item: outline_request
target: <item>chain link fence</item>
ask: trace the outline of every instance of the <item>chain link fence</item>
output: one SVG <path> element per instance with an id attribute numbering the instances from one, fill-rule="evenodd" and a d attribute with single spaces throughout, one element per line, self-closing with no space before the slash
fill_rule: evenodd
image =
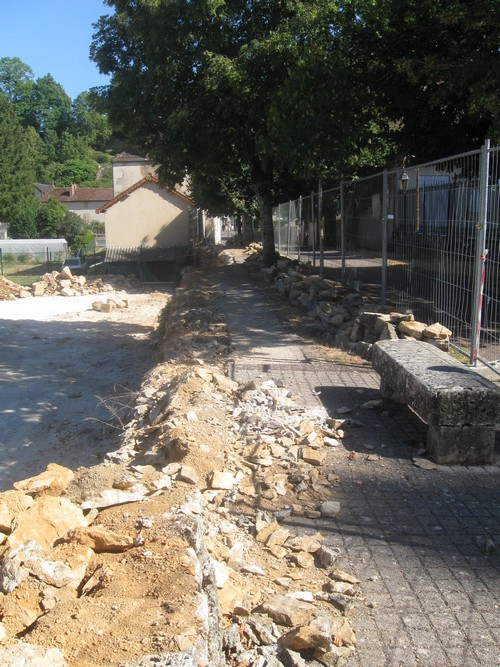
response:
<path id="1" fill-rule="evenodd" d="M 453 345 L 467 356 L 473 365 L 479 359 L 500 374 L 500 147 L 490 147 L 487 141 L 482 149 L 418 165 L 383 171 L 366 178 L 343 183 L 337 188 L 303 197 L 273 209 L 278 252 L 304 260 L 349 284 L 378 293 L 382 303 L 399 310 L 412 310 L 417 320 L 429 323 L 439 322 L 451 330 Z"/>

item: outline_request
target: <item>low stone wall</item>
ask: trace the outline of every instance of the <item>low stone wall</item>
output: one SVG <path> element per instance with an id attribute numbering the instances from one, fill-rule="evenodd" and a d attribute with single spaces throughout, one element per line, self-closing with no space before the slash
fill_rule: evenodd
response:
<path id="1" fill-rule="evenodd" d="M 439 323 L 428 324 L 416 321 L 411 312 L 392 312 L 386 307 L 379 304 L 377 300 L 356 289 L 347 287 L 340 282 L 310 273 L 310 267 L 286 258 L 280 258 L 273 267 L 263 268 L 260 263 L 260 253 L 253 247 L 248 260 L 266 281 L 273 283 L 281 294 L 288 299 L 290 304 L 303 310 L 303 320 L 309 330 L 321 336 L 325 342 L 347 349 L 365 358 L 370 359 L 372 345 L 379 340 L 410 338 L 427 342 L 446 352 L 449 348 L 449 342 L 451 331 Z"/>
<path id="2" fill-rule="evenodd" d="M 415 340 L 391 340 L 377 342 L 372 349 L 372 365 L 381 378 L 381 390 L 384 396 L 410 405 L 428 424 L 427 448 L 436 463 L 469 465 L 492 463 L 494 459 L 495 428 L 500 406 L 500 392 L 495 385 L 441 351 Z"/>

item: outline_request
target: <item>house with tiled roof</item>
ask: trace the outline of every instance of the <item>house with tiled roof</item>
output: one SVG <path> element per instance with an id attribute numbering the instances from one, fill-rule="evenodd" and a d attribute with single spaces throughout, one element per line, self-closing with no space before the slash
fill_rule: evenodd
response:
<path id="1" fill-rule="evenodd" d="M 160 184 L 156 175 L 156 169 L 153 163 L 142 156 L 122 152 L 113 162 L 113 176 L 114 196 L 97 208 L 96 213 L 104 217 L 107 248 L 162 248 L 187 246 L 190 235 L 190 224 L 196 210 L 191 199 L 179 189 L 165 187 Z"/>
<path id="2" fill-rule="evenodd" d="M 104 218 L 95 211 L 114 195 L 112 188 L 92 188 L 80 187 L 73 184 L 65 187 L 50 187 L 40 194 L 40 202 L 46 202 L 51 198 L 56 199 L 65 206 L 67 210 L 77 214 L 81 217 L 88 223 L 94 220 L 104 221 Z"/>
<path id="3" fill-rule="evenodd" d="M 116 156 L 112 163 L 113 188 L 84 188 L 73 185 L 63 188 L 50 187 L 48 191 L 39 193 L 41 201 L 47 201 L 52 197 L 61 202 L 67 209 L 76 213 L 88 221 L 97 220 L 105 223 L 106 248 L 167 248 L 188 246 L 190 237 L 197 234 L 198 212 L 190 198 L 181 188 L 167 188 L 159 184 L 157 176 L 157 168 L 151 160 L 139 154 L 125 152 Z"/>

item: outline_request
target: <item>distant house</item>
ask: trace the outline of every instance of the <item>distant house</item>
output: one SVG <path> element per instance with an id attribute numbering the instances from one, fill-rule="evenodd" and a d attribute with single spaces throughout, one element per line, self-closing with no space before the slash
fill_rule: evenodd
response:
<path id="1" fill-rule="evenodd" d="M 93 220 L 104 221 L 103 217 L 96 213 L 96 209 L 103 205 L 108 200 L 113 197 L 113 188 L 90 188 L 80 187 L 73 184 L 68 187 L 56 187 L 52 186 L 47 190 L 41 193 L 40 198 L 40 202 L 46 202 L 52 198 L 57 200 L 64 205 L 68 211 L 75 213 L 89 223 Z"/>
<path id="2" fill-rule="evenodd" d="M 170 248 L 188 245 L 193 236 L 198 236 L 200 227 L 198 211 L 182 187 L 169 189 L 160 185 L 157 176 L 157 169 L 152 161 L 139 154 L 125 152 L 116 156 L 112 163 L 113 188 L 84 188 L 73 185 L 63 188 L 39 184 L 35 184 L 35 191 L 43 203 L 54 197 L 69 210 L 77 214 L 88 222 L 95 220 L 105 223 L 105 243 L 107 248 Z"/>
<path id="3" fill-rule="evenodd" d="M 186 194 L 175 188 L 171 189 L 161 186 L 158 181 L 155 165 L 142 156 L 129 153 L 122 153 L 113 160 L 113 197 L 96 209 L 96 213 L 105 223 L 106 247 L 111 248 L 163 248 L 187 246 L 192 232 L 191 223 L 196 212 L 193 202 Z"/>
<path id="4" fill-rule="evenodd" d="M 175 190 L 170 190 L 160 186 L 156 177 L 148 173 L 146 176 L 118 194 L 98 209 L 97 214 L 104 214 L 106 241 L 107 247 L 158 247 L 183 246 L 188 244 L 189 232 L 189 223 L 194 203 L 185 195 Z"/>

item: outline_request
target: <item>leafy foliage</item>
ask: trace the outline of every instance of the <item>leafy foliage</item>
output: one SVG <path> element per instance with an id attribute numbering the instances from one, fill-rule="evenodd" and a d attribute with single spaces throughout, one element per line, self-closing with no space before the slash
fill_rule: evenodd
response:
<path id="1" fill-rule="evenodd" d="M 20 125 L 11 106 L 4 95 L 0 92 L 0 220 L 8 222 L 20 215 L 24 208 L 30 206 L 33 198 L 33 185 L 35 173 L 32 149 L 32 142 L 33 136 Z M 29 216 L 25 215 L 20 223 L 21 228 L 25 230 L 31 226 L 28 220 Z"/>
<path id="2" fill-rule="evenodd" d="M 214 180 L 238 199 L 238 191 L 231 188 L 245 177 L 258 204 L 262 226 L 265 261 L 269 264 L 275 259 L 271 207 L 276 184 L 290 178 L 317 178 L 327 171 L 339 173 L 351 161 L 355 150 L 383 128 L 384 121 L 374 104 L 367 100 L 361 64 L 352 60 L 345 28 L 352 15 L 333 0 L 198 0 L 145 0 L 141 2 L 111 0 L 107 3 L 117 9 L 114 15 L 100 19 L 90 53 L 103 72 L 112 75 L 112 82 L 104 97 L 113 123 L 147 150 L 161 167 L 160 176 L 171 184 L 190 174 L 197 186 L 198 204 L 204 206 L 204 194 Z"/>
<path id="3" fill-rule="evenodd" d="M 67 210 L 62 204 L 55 199 L 49 197 L 49 200 L 39 206 L 36 218 L 36 223 L 38 234 L 41 238 L 65 238 L 72 253 L 76 254 L 83 250 L 93 242 L 93 233 L 85 223 L 80 216 Z"/>

